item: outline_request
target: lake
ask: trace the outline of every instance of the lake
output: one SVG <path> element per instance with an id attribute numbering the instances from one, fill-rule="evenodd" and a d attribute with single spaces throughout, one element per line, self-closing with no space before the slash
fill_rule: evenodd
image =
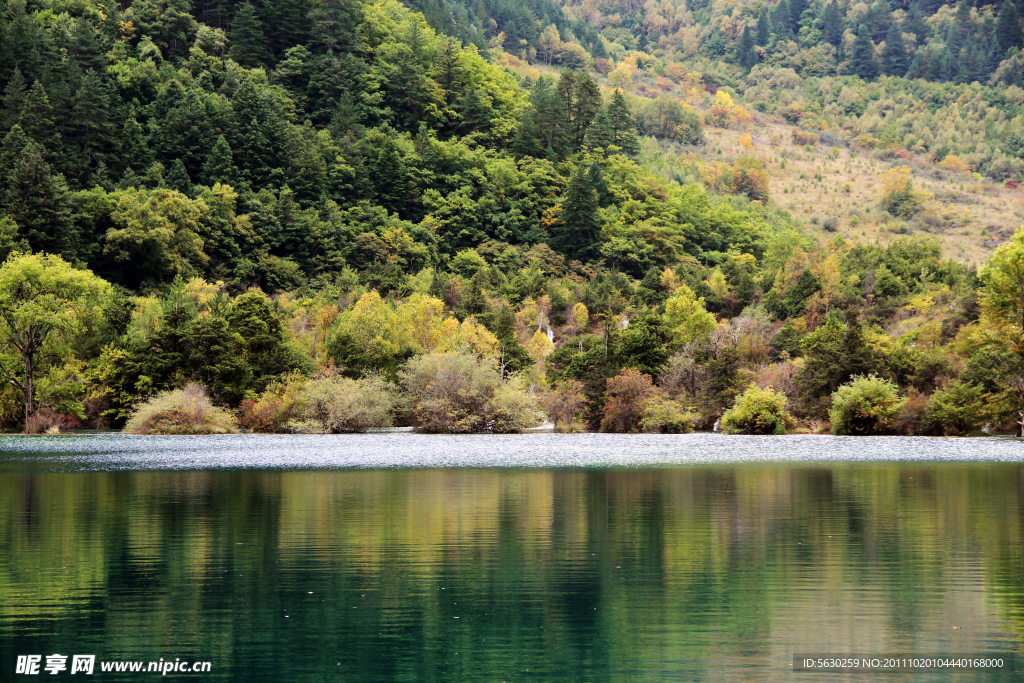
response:
<path id="1" fill-rule="evenodd" d="M 392 432 L 355 436 L 134 437 L 117 434 L 0 437 L 0 680 L 53 680 L 70 675 L 71 655 L 96 655 L 95 680 L 155 680 L 161 673 L 100 671 L 102 662 L 210 662 L 209 673 L 168 673 L 177 680 L 402 682 L 407 681 L 839 681 L 1020 680 L 1007 671 L 908 673 L 794 673 L 793 654 L 993 655 L 1013 660 L 1024 638 L 1024 447 L 1020 440 L 802 436 L 778 437 L 615 435 L 430 436 Z M 42 655 L 39 675 L 15 675 L 19 655 Z M 41 670 L 53 653 L 70 656 L 59 678 Z"/>

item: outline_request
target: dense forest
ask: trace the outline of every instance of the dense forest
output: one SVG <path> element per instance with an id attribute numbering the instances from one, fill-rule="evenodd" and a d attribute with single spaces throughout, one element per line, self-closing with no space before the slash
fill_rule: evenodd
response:
<path id="1" fill-rule="evenodd" d="M 132 431 L 355 431 L 404 423 L 439 432 L 517 432 L 549 417 L 559 429 L 680 432 L 719 425 L 727 431 L 946 434 L 1012 429 L 1024 404 L 1024 304 L 1019 297 L 1024 235 L 1006 222 L 1024 217 L 1016 187 L 1024 177 L 1021 13 L 1013 0 L 981 7 L 935 3 L 760 3 L 474 1 L 321 0 L 104 3 L 8 0 L 0 17 L 0 330 L 0 418 L 7 429 L 129 426 Z M 804 217 L 771 184 L 782 180 L 785 193 L 832 192 L 832 204 Z M 948 246 L 968 230 L 988 260 L 983 267 L 950 257 Z M 869 179 L 871 188 L 830 186 L 842 166 Z M 971 215 L 987 202 L 999 205 L 981 226 Z M 867 223 L 886 233 L 868 240 Z"/>

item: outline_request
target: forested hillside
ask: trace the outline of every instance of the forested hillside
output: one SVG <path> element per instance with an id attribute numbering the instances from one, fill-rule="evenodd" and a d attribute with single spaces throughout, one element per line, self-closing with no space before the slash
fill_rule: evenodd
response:
<path id="1" fill-rule="evenodd" d="M 1021 23 L 1013 0 L 997 8 L 828 4 L 722 5 L 452 1 L 186 2 L 103 3 L 8 0 L 0 20 L 0 129 L 0 258 L 4 423 L 32 431 L 76 424 L 119 426 L 148 398 L 198 382 L 173 401 L 206 394 L 250 429 L 352 431 L 399 422 L 434 431 L 516 431 L 537 421 L 539 406 L 566 429 L 580 422 L 614 431 L 708 428 L 732 407 L 725 427 L 738 431 L 835 428 L 847 432 L 964 433 L 986 424 L 1011 425 L 1024 398 L 1024 343 L 1014 346 L 1017 307 L 997 297 L 1024 238 L 1007 241 L 1022 214 L 1016 183 L 1024 172 L 1019 58 Z M 835 412 L 856 400 L 883 406 L 867 421 Z M 980 273 L 967 260 L 1002 245 L 999 257 Z"/>

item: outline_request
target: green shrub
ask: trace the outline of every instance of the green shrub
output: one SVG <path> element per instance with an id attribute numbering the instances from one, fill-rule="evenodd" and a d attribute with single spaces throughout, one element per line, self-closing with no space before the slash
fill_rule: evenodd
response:
<path id="1" fill-rule="evenodd" d="M 128 420 L 124 428 L 125 432 L 137 434 L 220 434 L 237 432 L 235 418 L 225 409 L 213 406 L 203 386 L 191 382 L 184 388 L 160 393 L 138 407 Z"/>
<path id="2" fill-rule="evenodd" d="M 945 388 L 932 395 L 927 407 L 927 420 L 934 429 L 942 431 L 945 435 L 955 435 L 967 433 L 975 429 L 986 417 L 987 409 L 983 386 L 953 380 Z"/>
<path id="3" fill-rule="evenodd" d="M 684 404 L 660 394 L 648 399 L 641 422 L 641 427 L 647 432 L 680 434 L 693 432 L 694 424 L 699 421 L 699 416 L 688 410 Z"/>
<path id="4" fill-rule="evenodd" d="M 850 382 L 841 386 L 832 395 L 832 406 L 830 414 L 833 433 L 839 435 L 862 435 L 892 432 L 897 417 L 906 400 L 900 397 L 897 386 L 891 381 L 872 375 L 854 377 Z"/>
<path id="5" fill-rule="evenodd" d="M 356 433 L 372 429 L 387 428 L 393 426 L 392 414 L 396 403 L 396 393 L 392 385 L 381 376 L 372 376 L 360 379 L 353 379 L 337 375 L 332 375 L 311 380 L 305 383 L 299 392 L 296 401 L 298 418 L 288 425 L 297 432 Z"/>
<path id="6" fill-rule="evenodd" d="M 721 427 L 725 433 L 734 434 L 786 434 L 787 425 L 792 419 L 785 410 L 787 401 L 785 394 L 775 391 L 770 388 L 761 389 L 752 385 L 742 394 L 737 397 L 733 406 L 723 415 Z"/>
<path id="7" fill-rule="evenodd" d="M 514 382 L 503 383 L 492 360 L 482 360 L 468 353 L 444 352 L 417 356 L 409 360 L 399 374 L 414 421 L 420 431 L 435 433 L 508 433 L 539 425 L 542 418 L 535 398 Z"/>

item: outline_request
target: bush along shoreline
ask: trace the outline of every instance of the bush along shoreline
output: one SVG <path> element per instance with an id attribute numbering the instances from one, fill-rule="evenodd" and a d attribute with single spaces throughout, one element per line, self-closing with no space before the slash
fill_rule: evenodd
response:
<path id="1" fill-rule="evenodd" d="M 54 255 L 13 253 L 0 267 L 0 339 L 8 350 L 0 359 L 5 383 L 0 393 L 0 416 L 8 430 L 51 433 L 68 428 L 120 428 L 137 434 L 300 433 L 346 434 L 403 425 L 427 433 L 517 433 L 550 421 L 557 432 L 682 433 L 719 427 L 728 434 L 800 433 L 946 435 L 1014 432 L 1024 400 L 1024 305 L 1015 294 L 1024 284 L 1024 231 L 1020 231 L 975 273 L 939 260 L 931 242 L 912 238 L 874 254 L 911 259 L 910 273 L 946 268 L 944 282 L 915 285 L 930 293 L 912 296 L 885 264 L 874 268 L 871 301 L 857 303 L 856 246 L 817 265 L 844 264 L 854 273 L 844 286 L 842 269 L 827 307 L 813 265 L 801 270 L 791 262 L 809 257 L 793 249 L 769 282 L 793 280 L 793 289 L 781 302 L 760 290 L 743 267 L 754 266 L 752 259 L 728 257 L 736 283 L 755 290 L 740 294 L 718 266 L 704 281 L 682 266 L 653 269 L 639 280 L 611 270 L 582 274 L 531 260 L 510 277 L 471 249 L 463 258 L 476 264 L 468 273 L 428 268 L 405 279 L 404 289 L 382 292 L 353 278 L 314 289 L 267 294 L 256 288 L 234 293 L 222 283 L 177 277 L 165 289 L 135 296 Z M 900 305 L 894 322 L 883 316 Z"/>

